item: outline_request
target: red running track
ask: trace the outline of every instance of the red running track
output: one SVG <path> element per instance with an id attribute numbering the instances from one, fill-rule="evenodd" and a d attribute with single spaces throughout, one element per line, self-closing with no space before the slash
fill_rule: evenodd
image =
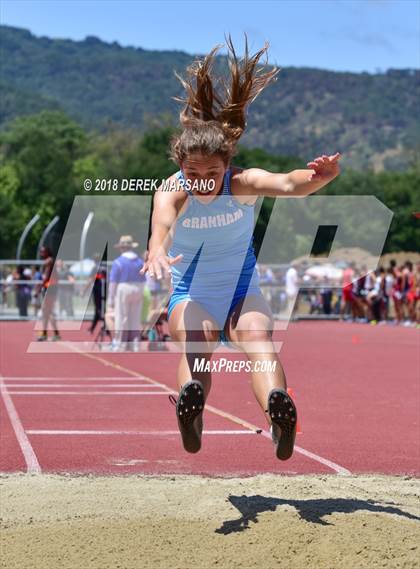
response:
<path id="1" fill-rule="evenodd" d="M 376 327 L 348 323 L 303 322 L 291 324 L 287 331 L 276 332 L 275 340 L 284 342 L 280 355 L 290 384 L 294 390 L 303 433 L 297 437 L 297 450 L 289 461 L 282 462 L 275 459 L 264 418 L 251 392 L 249 376 L 245 372 L 214 374 L 212 390 L 205 415 L 205 431 L 202 452 L 190 456 L 182 448 L 177 430 L 175 414 L 167 396 L 175 387 L 175 372 L 179 354 L 163 353 L 120 354 L 28 353 L 28 347 L 34 338 L 33 323 L 2 322 L 0 326 L 1 385 L 0 418 L 1 435 L 0 454 L 0 471 L 67 472 L 112 474 L 133 473 L 157 474 L 161 473 L 241 476 L 262 473 L 381 473 L 419 475 L 420 415 L 418 330 L 390 326 Z M 87 338 L 85 330 L 63 334 L 65 340 Z M 242 360 L 241 354 L 232 352 L 218 356 Z M 265 429 L 265 435 L 254 434 L 253 426 Z"/>

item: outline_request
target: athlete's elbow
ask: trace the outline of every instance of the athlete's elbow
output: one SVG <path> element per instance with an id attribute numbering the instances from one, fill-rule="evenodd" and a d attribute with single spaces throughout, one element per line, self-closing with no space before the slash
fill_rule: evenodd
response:
<path id="1" fill-rule="evenodd" d="M 296 191 L 296 185 L 289 179 L 290 180 L 286 180 L 283 184 L 283 192 L 284 194 L 292 196 Z"/>
<path id="2" fill-rule="evenodd" d="M 297 186 L 297 185 L 293 179 L 293 172 L 287 174 L 282 176 L 281 183 L 280 188 L 281 186 L 281 192 L 283 195 L 293 197 L 296 192 Z"/>

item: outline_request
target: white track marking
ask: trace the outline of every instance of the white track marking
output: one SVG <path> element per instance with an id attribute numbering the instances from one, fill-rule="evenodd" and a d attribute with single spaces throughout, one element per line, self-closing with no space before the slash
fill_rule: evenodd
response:
<path id="1" fill-rule="evenodd" d="M 166 390 L 168 394 L 178 394 L 175 391 L 166 385 L 158 382 L 142 374 L 139 374 L 130 369 L 105 359 L 97 355 L 85 353 L 70 345 L 70 347 L 73 351 L 91 359 L 101 362 L 105 366 L 110 366 L 120 371 L 145 380 L 155 387 L 157 386 L 162 387 Z M 295 446 L 295 451 L 330 468 L 339 474 L 344 475 L 348 475 L 352 473 L 349 470 L 333 462 L 303 448 Z M 252 432 L 255 432 L 259 428 L 234 415 L 223 411 L 212 406 L 207 405 L 206 408 L 210 411 L 231 421 L 246 427 Z M 271 434 L 267 431 L 263 431 L 262 434 L 271 440 Z"/>
<path id="2" fill-rule="evenodd" d="M 97 348 L 93 342 L 78 342 L 74 341 L 44 342 L 33 341 L 28 344 L 27 353 L 44 353 L 67 354 L 74 350 L 79 353 L 92 354 L 99 354 Z M 164 352 L 154 351 L 149 351 L 146 346 L 140 345 L 139 352 L 114 352 L 106 351 L 101 353 L 112 355 L 129 355 L 133 357 L 140 355 L 153 357 L 156 354 L 183 354 L 182 346 L 177 346 L 176 343 L 169 342 L 168 345 L 169 350 Z M 266 346 L 262 348 L 268 353 L 273 351 L 272 346 L 274 346 L 274 352 L 278 353 L 282 350 L 283 341 L 275 341 L 271 342 L 266 342 Z M 239 352 L 234 348 L 220 344 L 215 348 L 215 354 L 219 355 L 225 352 L 234 354 Z M 200 354 L 204 347 L 202 342 L 189 342 L 190 349 Z M 253 353 L 255 348 L 253 343 L 249 342 L 243 344 L 244 349 L 247 349 L 249 353 Z M 260 353 L 260 347 L 256 353 Z"/>
<path id="3" fill-rule="evenodd" d="M 114 430 L 47 430 L 31 429 L 26 431 L 27 434 L 34 435 L 77 435 L 75 436 L 84 435 L 106 435 L 104 436 L 113 435 L 117 435 L 150 436 L 160 436 L 179 435 L 179 430 L 155 431 L 130 431 L 120 430 L 122 431 Z M 248 430 L 204 430 L 202 434 L 209 435 L 255 435 L 258 433 Z"/>
<path id="4" fill-rule="evenodd" d="M 333 462 L 307 450 L 295 445 L 294 447 L 294 451 L 299 453 L 309 458 L 321 463 L 337 472 L 337 474 L 344 475 L 351 475 L 351 472 L 345 468 Z M 268 431 L 262 431 L 262 435 L 272 440 L 272 434 Z"/>
<path id="5" fill-rule="evenodd" d="M 25 432 L 30 435 L 79 436 L 110 436 L 114 435 L 127 436 L 175 436 L 179 435 L 179 431 L 147 431 L 105 430 L 52 430 L 32 429 Z M 317 461 L 334 470 L 341 475 L 350 475 L 350 471 L 331 461 L 308 451 L 296 445 L 293 450 L 309 458 Z M 259 434 L 254 431 L 248 430 L 204 430 L 203 435 L 254 435 Z M 264 430 L 261 434 L 271 440 L 271 433 Z"/>
<path id="6" fill-rule="evenodd" d="M 25 460 L 28 473 L 41 473 L 41 468 L 34 451 L 29 441 L 15 407 L 5 384 L 4 383 L 3 378 L 0 374 L 0 390 L 11 424 Z"/>
<path id="7" fill-rule="evenodd" d="M 159 395 L 167 395 L 166 391 L 150 391 L 146 392 L 134 391 L 9 391 L 10 394 L 17 395 L 134 395 L 138 396 Z"/>

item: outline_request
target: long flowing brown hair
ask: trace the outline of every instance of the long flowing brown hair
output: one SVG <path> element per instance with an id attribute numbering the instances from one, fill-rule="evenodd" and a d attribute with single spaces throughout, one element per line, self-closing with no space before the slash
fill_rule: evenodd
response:
<path id="1" fill-rule="evenodd" d="M 184 107 L 180 114 L 180 121 L 183 131 L 172 139 L 171 148 L 171 158 L 179 165 L 190 153 L 197 152 L 207 155 L 220 154 L 226 164 L 234 154 L 236 145 L 245 130 L 247 108 L 276 76 L 280 69 L 276 68 L 267 69 L 267 63 L 258 65 L 263 55 L 267 56 L 268 42 L 253 55 L 249 55 L 248 42 L 245 34 L 245 52 L 242 58 L 238 59 L 230 34 L 227 39 L 229 75 L 227 79 L 220 77 L 216 79 L 213 74 L 216 55 L 222 45 L 215 46 L 205 58 L 194 61 L 187 69 L 186 79 L 175 73 L 186 91 L 186 97 L 173 97 L 177 101 L 183 103 Z"/>

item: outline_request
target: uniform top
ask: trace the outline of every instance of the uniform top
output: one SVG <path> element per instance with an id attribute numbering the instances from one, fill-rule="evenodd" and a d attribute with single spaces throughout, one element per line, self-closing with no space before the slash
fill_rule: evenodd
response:
<path id="1" fill-rule="evenodd" d="M 229 168 L 224 175 L 223 190 L 211 201 L 204 203 L 195 197 L 186 184 L 184 173 L 180 170 L 176 175 L 187 195 L 188 204 L 185 212 L 177 218 L 174 230 L 172 245 L 168 254 L 172 257 L 183 254 L 182 261 L 172 266 L 172 286 L 187 290 L 194 274 L 194 287 L 209 294 L 216 292 L 220 294 L 221 288 L 229 290 L 237 284 L 239 279 L 257 279 L 255 268 L 256 261 L 253 244 L 254 216 L 254 206 L 240 203 L 231 193 L 231 169 Z"/>

